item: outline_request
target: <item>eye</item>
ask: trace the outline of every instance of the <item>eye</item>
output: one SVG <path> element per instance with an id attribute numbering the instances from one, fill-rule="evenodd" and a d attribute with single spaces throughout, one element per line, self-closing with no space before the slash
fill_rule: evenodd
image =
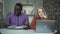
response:
<path id="1" fill-rule="evenodd" d="M 44 12 L 43 10 L 42 12 Z"/>

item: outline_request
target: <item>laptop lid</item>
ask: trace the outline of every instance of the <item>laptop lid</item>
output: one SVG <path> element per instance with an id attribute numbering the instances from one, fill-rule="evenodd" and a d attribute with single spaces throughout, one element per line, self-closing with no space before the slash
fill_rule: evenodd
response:
<path id="1" fill-rule="evenodd" d="M 37 20 L 36 23 L 36 32 L 39 33 L 50 33 L 54 32 L 55 26 L 55 20 Z"/>

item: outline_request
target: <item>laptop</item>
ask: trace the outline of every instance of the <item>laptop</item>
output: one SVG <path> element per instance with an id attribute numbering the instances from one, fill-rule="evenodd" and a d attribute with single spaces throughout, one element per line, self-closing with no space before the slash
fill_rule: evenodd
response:
<path id="1" fill-rule="evenodd" d="M 37 20 L 36 23 L 36 32 L 39 33 L 53 33 L 55 29 L 55 20 Z"/>

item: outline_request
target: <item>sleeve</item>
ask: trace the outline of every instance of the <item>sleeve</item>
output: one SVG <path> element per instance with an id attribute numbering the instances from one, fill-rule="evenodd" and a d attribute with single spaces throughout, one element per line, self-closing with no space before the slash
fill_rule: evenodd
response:
<path id="1" fill-rule="evenodd" d="M 48 20 L 48 18 L 45 18 L 45 20 Z"/>
<path id="2" fill-rule="evenodd" d="M 6 20 L 7 27 L 8 26 L 10 26 L 11 22 L 11 20 L 10 15 L 7 15 Z"/>
<path id="3" fill-rule="evenodd" d="M 29 19 L 27 15 L 24 22 L 24 25 L 29 25 Z"/>
<path id="4" fill-rule="evenodd" d="M 31 23 L 30 28 L 34 30 L 37 28 L 35 28 L 36 26 L 36 17 L 34 17 Z"/>

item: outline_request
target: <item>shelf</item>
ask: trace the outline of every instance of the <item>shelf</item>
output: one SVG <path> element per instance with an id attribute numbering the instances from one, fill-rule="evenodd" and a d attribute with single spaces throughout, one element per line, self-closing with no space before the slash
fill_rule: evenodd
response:
<path id="1" fill-rule="evenodd" d="M 33 16 L 35 15 L 28 14 L 28 16 Z"/>
<path id="2" fill-rule="evenodd" d="M 33 6 L 33 4 L 23 4 L 23 6 Z"/>

